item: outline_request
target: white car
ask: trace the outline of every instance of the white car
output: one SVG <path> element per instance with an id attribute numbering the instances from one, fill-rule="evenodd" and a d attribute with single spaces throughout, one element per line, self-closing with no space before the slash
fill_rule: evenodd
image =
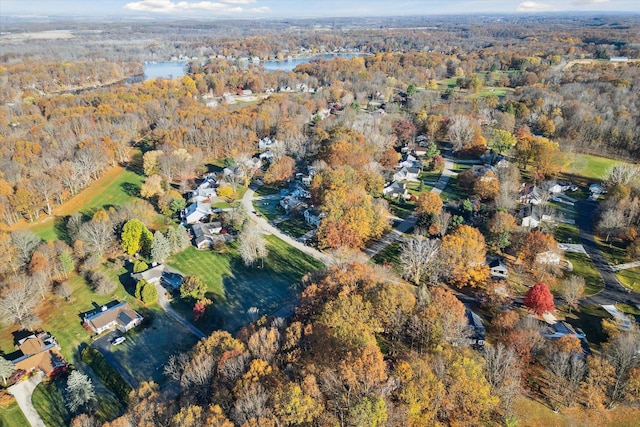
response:
<path id="1" fill-rule="evenodd" d="M 115 346 L 116 345 L 118 345 L 126 341 L 126 337 L 122 336 L 121 336 L 112 340 L 111 344 Z"/>

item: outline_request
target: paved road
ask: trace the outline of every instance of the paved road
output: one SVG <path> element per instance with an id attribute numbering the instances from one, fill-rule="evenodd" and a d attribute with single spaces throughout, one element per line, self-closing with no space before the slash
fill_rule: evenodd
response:
<path id="1" fill-rule="evenodd" d="M 611 267 L 605 259 L 593 236 L 593 227 L 597 214 L 597 202 L 593 201 L 578 201 L 575 206 L 579 214 L 577 221 L 581 242 L 586 252 L 589 256 L 602 277 L 605 284 L 603 290 L 595 295 L 585 298 L 584 303 L 589 304 L 610 304 L 623 303 L 635 305 L 640 303 L 640 294 L 630 292 L 618 280 Z"/>
<path id="2" fill-rule="evenodd" d="M 294 247 L 318 260 L 326 265 L 335 264 L 336 262 L 335 258 L 328 254 L 321 252 L 314 248 L 307 246 L 284 233 L 279 229 L 271 224 L 264 218 L 260 216 L 249 214 L 249 217 L 261 227 L 264 232 L 275 235 L 282 240 Z M 246 212 L 250 213 L 254 211 L 252 202 L 255 191 L 259 186 L 253 183 L 243 196 L 242 201 L 243 206 Z"/>
<path id="3" fill-rule="evenodd" d="M 15 398 L 20 408 L 32 427 L 46 427 L 40 416 L 35 409 L 31 400 L 34 389 L 44 378 L 44 374 L 40 371 L 30 378 L 19 383 L 13 386 L 9 387 L 9 391 Z"/>

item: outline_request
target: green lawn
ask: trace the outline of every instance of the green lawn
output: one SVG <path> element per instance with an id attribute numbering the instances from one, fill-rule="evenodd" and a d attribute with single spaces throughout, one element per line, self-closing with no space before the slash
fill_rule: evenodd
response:
<path id="1" fill-rule="evenodd" d="M 299 217 L 293 217 L 295 218 L 290 218 L 278 224 L 277 227 L 287 234 L 294 238 L 298 238 L 302 236 L 308 232 L 316 228 L 306 223 L 304 219 Z"/>
<path id="2" fill-rule="evenodd" d="M 571 273 L 582 277 L 585 279 L 585 295 L 592 295 L 600 291 L 604 286 L 603 280 L 590 258 L 584 253 L 566 252 L 564 257 L 573 264 L 573 272 Z"/>
<path id="3" fill-rule="evenodd" d="M 449 179 L 449 181 L 443 191 L 440 195 L 443 201 L 444 202 L 451 201 L 455 201 L 462 200 L 468 198 L 468 194 L 458 186 L 457 181 L 457 177 L 454 176 Z"/>
<path id="4" fill-rule="evenodd" d="M 43 322 L 40 328 L 53 334 L 60 345 L 62 354 L 68 362 L 75 363 L 80 360 L 79 349 L 81 344 L 90 342 L 90 335 L 82 326 L 81 313 L 91 310 L 115 299 L 128 301 L 134 309 L 138 308 L 137 300 L 127 293 L 123 285 L 119 284 L 115 292 L 109 295 L 97 295 L 90 289 L 81 275 L 74 275 L 66 282 L 72 287 L 73 291 L 70 301 L 66 301 L 53 295 L 50 300 L 40 302 L 41 309 L 39 315 Z M 16 326 L 12 328 L 3 328 L 0 332 L 0 348 L 8 353 L 14 350 L 12 332 L 16 330 Z M 126 269 L 110 272 L 110 277 L 115 278 L 122 274 L 126 277 Z"/>
<path id="5" fill-rule="evenodd" d="M 5 407 L 0 408 L 0 427 L 21 427 L 28 426 L 28 422 L 21 410 L 16 401 L 13 401 Z"/>
<path id="6" fill-rule="evenodd" d="M 557 241 L 561 243 L 579 243 L 579 228 L 575 224 L 571 224 L 559 223 L 557 227 L 554 227 L 554 236 Z"/>
<path id="7" fill-rule="evenodd" d="M 383 265 L 390 265 L 396 273 L 400 274 L 400 254 L 402 243 L 396 241 L 388 246 L 380 252 L 373 257 L 371 261 L 376 264 Z"/>
<path id="8" fill-rule="evenodd" d="M 253 208 L 268 220 L 272 220 L 281 216 L 285 213 L 283 208 L 279 204 L 279 200 L 274 200 L 270 199 L 266 200 L 253 200 Z"/>
<path id="9" fill-rule="evenodd" d="M 503 97 L 509 92 L 513 91 L 513 89 L 502 87 L 484 87 L 480 92 L 470 95 L 469 98 L 484 98 L 490 95 L 494 95 L 498 97 Z"/>
<path id="10" fill-rule="evenodd" d="M 602 329 L 601 323 L 603 319 L 609 319 L 612 317 L 603 309 L 598 305 L 589 305 L 587 306 L 581 305 L 579 311 L 575 311 L 566 317 L 566 321 L 573 326 L 582 329 L 585 334 L 590 345 L 598 346 L 607 340 L 607 336 Z"/>
<path id="11" fill-rule="evenodd" d="M 207 296 L 214 301 L 210 317 L 205 324 L 197 323 L 205 332 L 220 328 L 235 331 L 252 319 L 248 311 L 255 307 L 260 315 L 273 313 L 280 307 L 294 299 L 294 293 L 291 288 L 307 273 L 322 267 L 319 262 L 282 241 L 274 236 L 266 236 L 269 254 L 262 269 L 259 264 L 252 267 L 245 267 L 233 243 L 225 253 L 217 253 L 213 251 L 199 251 L 192 247 L 171 257 L 168 263 L 188 275 L 200 276 L 208 286 Z M 188 316 L 192 304 L 188 305 L 179 301 L 175 301 L 176 309 Z"/>
<path id="12" fill-rule="evenodd" d="M 626 287 L 636 292 L 640 293 L 640 267 L 635 267 L 617 272 L 616 275 L 622 284 Z"/>
<path id="13" fill-rule="evenodd" d="M 389 208 L 391 213 L 396 216 L 400 218 L 404 219 L 408 217 L 413 213 L 415 206 L 414 202 L 409 202 L 402 200 L 398 203 L 396 199 L 389 201 Z"/>
<path id="14" fill-rule="evenodd" d="M 65 385 L 65 381 L 61 379 L 54 381 L 40 383 L 35 389 L 32 396 L 32 403 L 47 427 L 69 426 L 72 417 L 65 405 L 62 393 Z"/>
<path id="15" fill-rule="evenodd" d="M 608 169 L 619 163 L 624 163 L 622 161 L 597 156 L 582 154 L 567 154 L 567 161 L 563 168 L 562 172 L 566 175 L 583 178 L 585 184 L 601 181 L 606 177 Z"/>
<path id="16" fill-rule="evenodd" d="M 279 194 L 280 190 L 280 188 L 275 186 L 264 184 L 262 185 L 256 189 L 255 193 L 255 197 L 257 197 L 275 194 Z"/>

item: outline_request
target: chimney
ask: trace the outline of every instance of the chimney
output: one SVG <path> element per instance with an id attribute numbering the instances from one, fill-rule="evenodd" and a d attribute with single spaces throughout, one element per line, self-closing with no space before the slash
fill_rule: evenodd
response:
<path id="1" fill-rule="evenodd" d="M 104 305 L 101 307 L 101 311 L 103 312 L 107 311 L 107 307 L 108 306 Z"/>

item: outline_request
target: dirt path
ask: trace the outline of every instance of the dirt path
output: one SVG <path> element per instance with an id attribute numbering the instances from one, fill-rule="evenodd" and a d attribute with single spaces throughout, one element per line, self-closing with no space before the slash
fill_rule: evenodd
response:
<path id="1" fill-rule="evenodd" d="M 32 403 L 32 395 L 35 388 L 44 379 L 44 374 L 40 371 L 30 378 L 19 383 L 13 386 L 9 387 L 9 391 L 15 398 L 20 408 L 32 427 L 45 427 L 45 425 Z"/>

